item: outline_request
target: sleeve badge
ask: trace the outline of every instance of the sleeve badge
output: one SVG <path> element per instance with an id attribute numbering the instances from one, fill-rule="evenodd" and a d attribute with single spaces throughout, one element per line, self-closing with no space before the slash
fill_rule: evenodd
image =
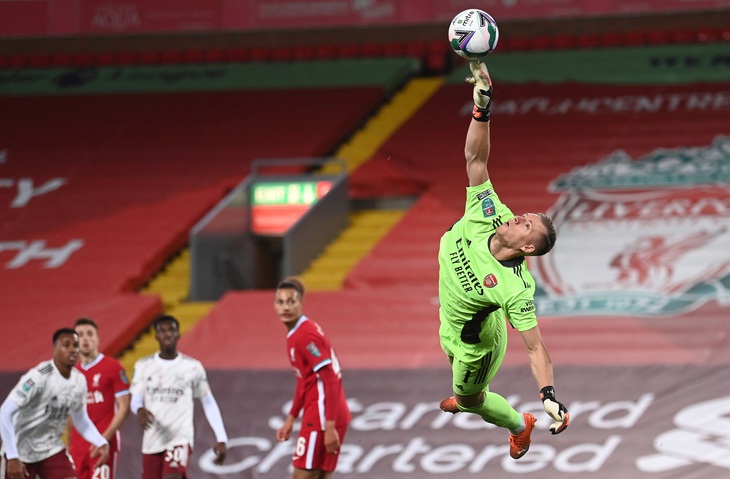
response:
<path id="1" fill-rule="evenodd" d="M 322 355 L 319 349 L 313 341 L 306 346 L 307 351 L 309 351 L 312 355 L 316 357 L 320 357 Z"/>

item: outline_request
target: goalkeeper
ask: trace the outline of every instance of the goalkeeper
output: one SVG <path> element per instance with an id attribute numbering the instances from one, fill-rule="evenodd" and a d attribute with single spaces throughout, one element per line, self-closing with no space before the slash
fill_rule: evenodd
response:
<path id="1" fill-rule="evenodd" d="M 464 215 L 441 237 L 439 252 L 440 343 L 452 366 L 454 396 L 441 401 L 441 410 L 454 413 L 462 411 L 479 415 L 487 422 L 509 430 L 510 456 L 517 460 L 527 452 L 536 419 L 531 413 L 519 413 L 501 396 L 489 390 L 489 385 L 501 365 L 507 346 L 507 321 L 519 331 L 528 352 L 532 374 L 537 382 L 545 411 L 554 420 L 549 430 L 556 435 L 568 426 L 570 417 L 567 410 L 555 397 L 552 363 L 541 337 L 533 301 L 535 286 L 524 257 L 547 254 L 555 243 L 556 233 L 551 218 L 541 213 L 528 213 L 517 217 L 500 201 L 491 183 L 487 167 L 490 150 L 490 109 L 492 93 L 491 79 L 484 63 L 470 62 L 471 75 L 466 80 L 473 84 L 474 106 L 465 144 L 466 169 L 469 182 Z"/>

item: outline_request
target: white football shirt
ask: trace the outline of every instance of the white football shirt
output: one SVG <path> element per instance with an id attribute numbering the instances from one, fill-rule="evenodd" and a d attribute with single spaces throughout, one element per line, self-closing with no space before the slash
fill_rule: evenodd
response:
<path id="1" fill-rule="evenodd" d="M 143 432 L 142 454 L 153 454 L 162 452 L 174 446 L 189 445 L 192 449 L 194 442 L 193 411 L 195 398 L 200 398 L 211 393 L 206 374 L 200 361 L 179 352 L 175 359 L 167 360 L 160 358 L 158 353 L 140 359 L 135 364 L 132 384 L 130 389 L 131 393 L 143 397 L 144 407 L 154 415 L 154 424 Z"/>
<path id="2" fill-rule="evenodd" d="M 65 427 L 70 413 L 84 409 L 87 393 L 87 385 L 84 376 L 74 368 L 71 369 L 71 376 L 67 378 L 63 377 L 56 367 L 53 361 L 49 360 L 40 363 L 23 375 L 8 397 L 20 407 L 13 419 L 19 458 L 24 463 L 33 463 L 41 461 L 65 449 L 62 439 Z"/>

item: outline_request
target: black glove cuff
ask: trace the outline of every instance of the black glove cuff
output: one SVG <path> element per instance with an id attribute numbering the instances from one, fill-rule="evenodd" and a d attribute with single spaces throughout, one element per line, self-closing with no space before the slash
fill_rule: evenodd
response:
<path id="1" fill-rule="evenodd" d="M 543 402 L 547 399 L 555 400 L 555 390 L 553 386 L 546 386 L 540 390 L 540 397 Z"/>
<path id="2" fill-rule="evenodd" d="M 480 108 L 476 105 L 474 105 L 472 113 L 472 117 L 477 121 L 486 122 L 490 121 L 490 108 L 491 103 L 485 108 Z"/>

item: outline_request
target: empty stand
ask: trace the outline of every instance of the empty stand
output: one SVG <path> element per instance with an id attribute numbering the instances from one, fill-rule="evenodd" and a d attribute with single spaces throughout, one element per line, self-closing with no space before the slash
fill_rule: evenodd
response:
<path id="1" fill-rule="evenodd" d="M 0 166 L 0 179 L 10 187 L 0 189 L 1 261 L 4 266 L 0 279 L 5 318 L 13 318 L 35 331 L 0 354 L 3 370 L 23 370 L 50 355 L 50 336 L 56 328 L 70 325 L 78 316 L 91 316 L 101 324 L 107 353 L 119 354 L 163 307 L 159 296 L 141 296 L 135 292 L 175 253 L 187 242 L 188 229 L 234 185 L 247 175 L 251 161 L 258 158 L 315 157 L 325 155 L 372 111 L 392 86 L 381 85 L 324 89 L 236 91 L 193 93 L 100 95 L 0 96 L 3 118 L 0 127 L 0 144 L 6 155 Z M 31 181 L 37 194 L 21 207 L 12 207 L 22 181 Z M 294 97 L 299 112 L 306 112 L 306 122 L 281 113 L 288 110 Z M 50 265 L 48 254 L 68 248 L 62 261 Z M 42 193 L 38 189 L 51 184 L 57 185 Z"/>
<path id="2" fill-rule="evenodd" d="M 80 52 L 73 54 L 61 52 L 0 55 L 0 68 L 20 69 L 53 66 L 72 66 L 84 68 L 117 65 L 169 65 L 228 62 L 274 62 L 393 57 L 409 56 L 421 60 L 424 71 L 433 74 L 443 73 L 456 61 L 446 41 L 430 39 L 410 41 L 368 41 L 363 43 L 341 42 L 314 44 L 265 46 L 190 48 L 136 51 L 120 50 L 100 52 Z M 566 33 L 526 35 L 522 33 L 512 34 L 508 31 L 502 32 L 498 51 L 535 51 L 559 49 L 632 47 L 646 45 L 687 44 L 729 41 L 730 31 L 727 27 L 718 28 L 705 26 L 669 29 L 646 28 L 627 31 L 609 30 L 598 33 Z"/>
<path id="3" fill-rule="evenodd" d="M 386 368 L 437 367 L 444 362 L 437 344 L 438 314 L 437 291 L 438 269 L 436 257 L 440 235 L 462 214 L 466 181 L 463 152 L 470 97 L 463 85 L 443 85 L 375 150 L 370 159 L 354 168 L 350 179 L 354 199 L 390 198 L 411 195 L 420 198 L 375 247 L 359 260 L 346 276 L 342 292 L 313 291 L 306 297 L 307 314 L 321 322 L 337 345 L 342 362 L 352 368 Z M 559 196 L 548 189 L 549 182 L 581 165 L 595 164 L 619 148 L 636 158 L 658 149 L 710 145 L 724 126 L 724 111 L 690 110 L 679 117 L 662 111 L 589 113 L 569 110 L 557 120 L 550 112 L 499 113 L 499 104 L 526 101 L 534 96 L 535 84 L 504 84 L 500 84 L 492 128 L 493 148 L 489 171 L 501 197 L 516 213 L 551 209 Z M 618 355 L 627 364 L 722 362 L 730 357 L 715 346 L 708 346 L 703 332 L 684 329 L 680 320 L 635 318 L 575 317 L 547 314 L 540 325 L 554 359 L 562 365 L 614 364 Z M 185 348 L 222 369 L 253 368 L 286 368 L 280 350 L 283 332 L 271 310 L 271 291 L 228 293 L 182 343 Z M 723 84 L 642 86 L 615 86 L 580 84 L 540 85 L 540 95 L 558 104 L 568 98 L 628 98 L 634 95 L 711 95 L 721 90 Z M 722 321 L 722 307 L 711 302 L 695 313 L 687 313 L 683 318 L 700 317 L 722 330 L 728 329 Z M 511 339 L 507 364 L 527 364 L 518 336 Z M 578 251 L 559 242 L 549 257 L 563 259 Z M 242 352 L 239 339 L 224 334 L 238 327 L 251 349 Z M 615 335 L 606 336 L 596 333 L 610 321 Z M 530 260 L 537 279 L 544 270 Z M 705 355 L 706 346 L 714 352 Z"/>

